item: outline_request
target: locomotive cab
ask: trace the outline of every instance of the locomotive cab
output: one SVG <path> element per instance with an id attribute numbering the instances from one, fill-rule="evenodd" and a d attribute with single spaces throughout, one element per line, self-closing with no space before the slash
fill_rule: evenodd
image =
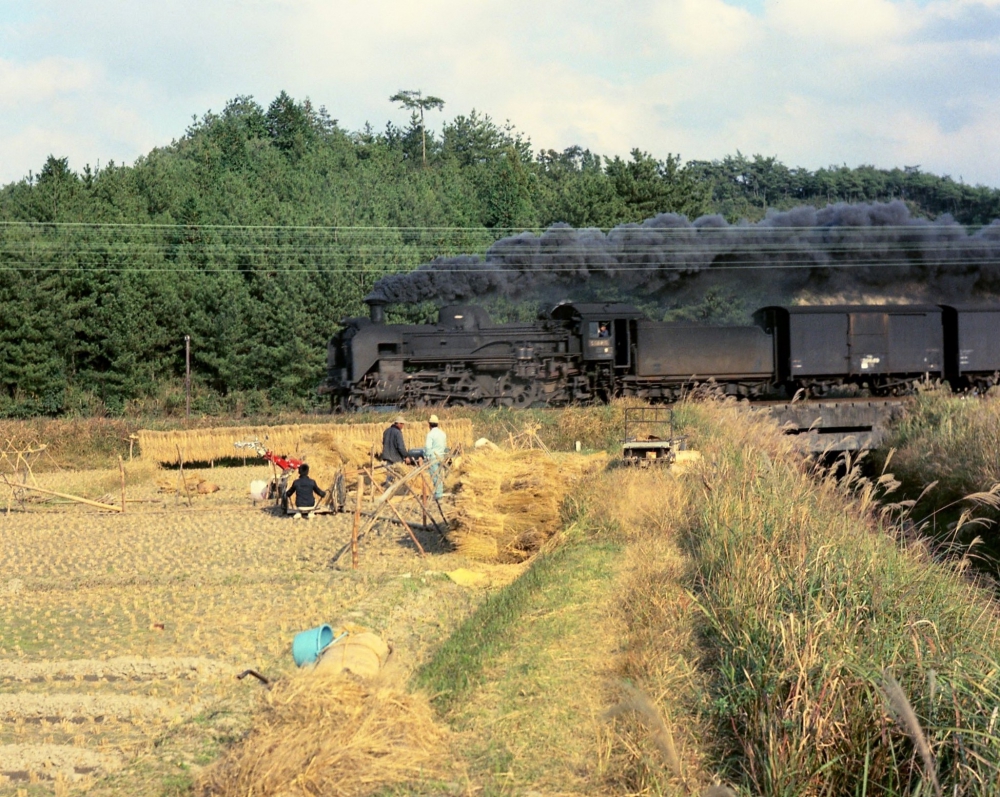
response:
<path id="1" fill-rule="evenodd" d="M 634 306 L 617 303 L 564 303 L 556 306 L 550 314 L 554 320 L 574 321 L 574 331 L 580 336 L 583 362 L 593 364 L 610 364 L 618 371 L 628 371 L 633 365 L 633 353 L 636 336 L 636 322 L 646 316 Z"/>

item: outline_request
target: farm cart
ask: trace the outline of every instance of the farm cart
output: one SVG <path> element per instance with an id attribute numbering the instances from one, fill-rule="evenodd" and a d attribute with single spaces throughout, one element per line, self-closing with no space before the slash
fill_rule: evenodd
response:
<path id="1" fill-rule="evenodd" d="M 625 408 L 624 416 L 623 464 L 627 466 L 647 467 L 651 464 L 668 465 L 674 462 L 677 452 L 686 448 L 686 435 L 677 436 L 674 432 L 674 416 L 672 408 L 662 407 L 641 407 L 639 408 Z"/>

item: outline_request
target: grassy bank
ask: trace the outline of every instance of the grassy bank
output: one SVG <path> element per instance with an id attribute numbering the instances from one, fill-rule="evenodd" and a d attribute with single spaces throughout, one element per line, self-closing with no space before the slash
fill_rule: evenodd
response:
<path id="1" fill-rule="evenodd" d="M 1000 395 L 981 398 L 965 398 L 944 390 L 931 390 L 920 393 L 909 406 L 901 420 L 893 427 L 880 455 L 884 461 L 888 449 L 895 449 L 890 468 L 908 491 L 919 493 L 929 482 L 939 482 L 930 497 L 933 504 L 941 505 L 959 500 L 969 494 L 988 489 L 1000 481 Z"/>
<path id="2" fill-rule="evenodd" d="M 1000 737 L 996 737 L 996 708 L 1000 691 L 1000 633 L 994 604 L 980 591 L 924 555 L 922 548 L 904 548 L 879 521 L 868 491 L 852 495 L 832 480 L 817 482 L 788 442 L 765 420 L 750 422 L 730 406 L 704 405 L 694 414 L 712 463 L 694 489 L 686 544 L 695 566 L 691 586 L 704 610 L 703 646 L 712 684 L 712 710 L 727 753 L 719 762 L 729 777 L 757 794 L 920 794 L 945 793 L 994 794 L 1000 765 Z"/>
<path id="3" fill-rule="evenodd" d="M 921 393 L 910 403 L 904 415 L 894 426 L 882 449 L 875 453 L 874 462 L 879 469 L 888 467 L 902 483 L 901 497 L 917 501 L 909 514 L 924 535 L 934 541 L 937 550 L 944 555 L 970 555 L 969 559 L 982 572 L 995 576 L 1000 572 L 1000 540 L 996 524 L 1000 522 L 999 497 L 986 494 L 1000 484 L 1000 396 L 981 397 L 961 397 L 944 390 L 930 390 Z"/>

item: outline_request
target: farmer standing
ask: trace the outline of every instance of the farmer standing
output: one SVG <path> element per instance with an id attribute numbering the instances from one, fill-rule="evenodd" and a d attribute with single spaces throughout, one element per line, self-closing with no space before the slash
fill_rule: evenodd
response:
<path id="1" fill-rule="evenodd" d="M 400 475 L 398 467 L 400 463 L 413 464 L 406 448 L 402 431 L 405 421 L 402 416 L 397 416 L 393 423 L 383 433 L 381 459 L 385 464 L 387 473 L 386 486 L 392 483 Z"/>
<path id="2" fill-rule="evenodd" d="M 429 419 L 429 429 L 425 442 L 425 456 L 430 464 L 430 471 L 434 489 L 434 496 L 437 500 L 444 496 L 443 475 L 443 464 L 447 451 L 447 438 L 445 432 L 439 427 L 439 420 L 437 414 L 432 414 Z"/>

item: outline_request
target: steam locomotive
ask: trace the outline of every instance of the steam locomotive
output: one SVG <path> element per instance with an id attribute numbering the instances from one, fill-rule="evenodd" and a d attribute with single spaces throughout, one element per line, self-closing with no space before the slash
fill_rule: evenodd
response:
<path id="1" fill-rule="evenodd" d="M 728 394 L 745 397 L 789 397 L 801 389 L 815 398 L 853 389 L 877 396 L 909 393 L 916 382 L 926 377 L 947 379 L 955 389 L 985 389 L 997 383 L 1000 370 L 1000 307 L 960 307 L 941 305 L 857 306 L 769 306 L 756 312 L 751 326 L 716 326 L 652 321 L 632 305 L 613 303 L 560 303 L 531 323 L 494 323 L 482 306 L 454 305 L 441 308 L 437 324 L 386 325 L 383 304 L 370 301 L 370 318 L 348 318 L 328 346 L 328 377 L 321 389 L 336 410 L 368 406 L 491 405 L 522 407 L 608 400 L 616 396 L 634 396 L 653 401 L 673 402 L 694 384 L 712 379 Z"/>

